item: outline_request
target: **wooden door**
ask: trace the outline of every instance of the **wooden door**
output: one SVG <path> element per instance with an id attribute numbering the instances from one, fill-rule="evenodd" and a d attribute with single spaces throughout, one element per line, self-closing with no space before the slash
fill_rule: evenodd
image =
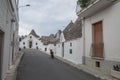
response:
<path id="1" fill-rule="evenodd" d="M 93 57 L 103 58 L 103 30 L 102 21 L 98 22 L 94 24 L 93 25 Z"/>
<path id="2" fill-rule="evenodd" d="M 4 50 L 3 45 L 4 38 L 4 34 L 0 29 L 0 80 L 1 80 L 2 67 L 2 63 L 3 55 L 3 48 Z"/>
<path id="3" fill-rule="evenodd" d="M 29 48 L 32 48 L 32 41 L 29 41 Z"/>

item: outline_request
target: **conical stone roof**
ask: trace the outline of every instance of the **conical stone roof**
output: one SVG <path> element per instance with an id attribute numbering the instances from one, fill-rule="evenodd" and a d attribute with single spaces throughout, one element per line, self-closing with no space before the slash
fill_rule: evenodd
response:
<path id="1" fill-rule="evenodd" d="M 38 38 L 39 37 L 36 33 L 34 29 L 32 29 L 29 35 L 31 34 L 36 37 Z"/>

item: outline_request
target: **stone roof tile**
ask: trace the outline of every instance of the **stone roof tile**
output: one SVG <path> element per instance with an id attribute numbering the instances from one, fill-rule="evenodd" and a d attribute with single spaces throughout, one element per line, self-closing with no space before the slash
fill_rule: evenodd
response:
<path id="1" fill-rule="evenodd" d="M 38 38 L 39 37 L 36 33 L 34 29 L 33 28 L 29 34 L 30 35 L 31 34 L 36 37 Z"/>
<path id="2" fill-rule="evenodd" d="M 65 28 L 63 32 L 64 34 L 65 40 L 67 41 L 78 38 L 82 37 L 82 24 L 80 20 L 81 19 L 77 19 L 74 24 L 72 21 L 71 21 L 66 28 Z"/>

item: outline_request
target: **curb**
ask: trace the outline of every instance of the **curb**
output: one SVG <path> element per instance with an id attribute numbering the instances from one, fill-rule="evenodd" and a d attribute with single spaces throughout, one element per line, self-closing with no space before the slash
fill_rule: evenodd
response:
<path id="1" fill-rule="evenodd" d="M 86 66 L 81 64 L 79 65 L 75 64 L 72 62 L 60 57 L 56 55 L 55 56 L 56 58 L 68 64 L 69 64 L 69 65 L 81 70 L 90 74 L 96 77 L 101 79 L 102 80 L 119 80 L 117 79 L 112 77 L 104 74 L 102 74 L 99 72 Z"/>
<path id="2" fill-rule="evenodd" d="M 24 53 L 22 52 L 20 52 L 18 58 L 15 63 L 12 67 L 8 72 L 5 80 L 16 80 L 17 70 L 19 64 Z"/>

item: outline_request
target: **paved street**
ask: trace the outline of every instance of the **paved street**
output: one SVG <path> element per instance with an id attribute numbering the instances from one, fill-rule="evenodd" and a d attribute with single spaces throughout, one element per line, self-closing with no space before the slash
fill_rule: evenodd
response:
<path id="1" fill-rule="evenodd" d="M 97 78 L 96 78 L 93 76 L 84 72 L 73 67 L 68 65 L 68 64 L 62 62 L 57 59 L 51 59 L 50 56 L 43 53 L 39 51 L 33 50 L 26 50 L 24 55 L 22 59 L 20 64 L 19 65 L 18 69 L 17 78 L 16 80 L 101 80 Z"/>

